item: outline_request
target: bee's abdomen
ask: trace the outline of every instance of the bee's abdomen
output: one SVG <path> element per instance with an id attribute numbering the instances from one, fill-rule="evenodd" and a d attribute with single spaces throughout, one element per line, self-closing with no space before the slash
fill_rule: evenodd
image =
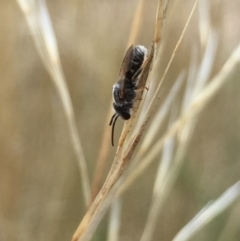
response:
<path id="1" fill-rule="evenodd" d="M 129 70 L 126 72 L 126 76 L 128 80 L 134 81 L 134 79 L 132 79 L 136 73 L 141 67 L 144 61 L 145 57 L 147 53 L 147 49 L 144 46 L 138 45 L 133 48 L 133 55 L 132 59 L 130 63 Z"/>

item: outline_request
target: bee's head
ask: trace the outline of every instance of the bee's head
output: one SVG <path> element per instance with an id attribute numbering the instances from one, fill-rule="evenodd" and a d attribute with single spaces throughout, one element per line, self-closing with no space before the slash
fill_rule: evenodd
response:
<path id="1" fill-rule="evenodd" d="M 112 117 L 109 124 L 111 126 L 112 124 L 112 146 L 114 146 L 114 129 L 117 118 L 120 116 L 125 120 L 126 120 L 130 119 L 131 115 L 130 112 L 130 108 L 127 107 L 123 105 L 121 106 L 122 105 L 118 105 L 114 103 L 113 102 L 113 106 L 116 112 Z"/>
<path id="2" fill-rule="evenodd" d="M 131 115 L 131 113 L 130 106 L 129 106 L 126 104 L 121 104 L 113 103 L 113 106 L 117 114 L 123 118 L 125 120 L 126 120 L 130 119 Z"/>

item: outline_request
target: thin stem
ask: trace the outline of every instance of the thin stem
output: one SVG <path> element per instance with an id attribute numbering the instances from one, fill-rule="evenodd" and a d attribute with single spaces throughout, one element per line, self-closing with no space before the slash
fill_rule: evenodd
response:
<path id="1" fill-rule="evenodd" d="M 238 181 L 238 182 L 225 191 L 217 200 L 206 205 L 183 229 L 182 228 L 179 232 L 173 239 L 173 241 L 187 241 L 203 228 L 217 216 L 227 209 L 229 207 L 239 198 L 240 194 L 240 181 Z"/>
<path id="2" fill-rule="evenodd" d="M 78 136 L 77 126 L 75 120 L 75 116 L 67 86 L 62 69 L 58 52 L 57 43 L 48 11 L 44 0 L 40 0 L 36 3 L 32 2 L 32 5 L 29 1 L 23 0 L 17 0 L 22 10 L 28 24 L 29 28 L 32 33 L 33 39 L 39 54 L 45 67 L 52 78 L 54 84 L 59 94 L 64 108 L 64 112 L 66 117 L 71 139 L 73 146 L 78 162 L 81 175 L 85 205 L 88 206 L 90 199 L 90 193 L 89 180 L 86 162 L 85 160 L 79 135 Z"/>

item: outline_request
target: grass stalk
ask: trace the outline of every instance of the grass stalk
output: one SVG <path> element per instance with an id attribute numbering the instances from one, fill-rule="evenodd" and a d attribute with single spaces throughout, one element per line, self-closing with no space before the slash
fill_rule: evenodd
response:
<path id="1" fill-rule="evenodd" d="M 54 32 L 52 27 L 52 23 L 44 0 L 40 0 L 35 2 L 26 0 L 17 0 L 25 17 L 29 28 L 32 34 L 33 39 L 38 52 L 45 67 L 52 79 L 55 87 L 59 94 L 63 105 L 64 111 L 66 117 L 70 135 L 75 154 L 78 161 L 80 171 L 84 197 L 85 205 L 88 206 L 90 199 L 90 191 L 89 180 L 86 162 L 83 152 L 81 143 L 80 138 L 78 134 L 74 111 L 64 75 L 62 69 L 59 56 L 57 44 Z"/>
<path id="2" fill-rule="evenodd" d="M 187 241 L 191 239 L 194 235 L 202 229 L 217 216 L 223 212 L 233 204 L 240 196 L 240 181 L 239 181 L 225 191 L 217 200 L 210 202 L 190 221 L 186 226 L 181 229 L 173 239 L 173 241 Z"/>

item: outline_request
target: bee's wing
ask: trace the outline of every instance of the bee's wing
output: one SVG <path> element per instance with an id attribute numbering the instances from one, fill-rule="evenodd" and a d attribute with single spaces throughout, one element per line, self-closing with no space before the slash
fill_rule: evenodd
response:
<path id="1" fill-rule="evenodd" d="M 131 67 L 133 55 L 133 45 L 131 45 L 128 49 L 123 59 L 119 73 L 120 78 L 121 77 L 124 77 L 126 73 Z"/>

